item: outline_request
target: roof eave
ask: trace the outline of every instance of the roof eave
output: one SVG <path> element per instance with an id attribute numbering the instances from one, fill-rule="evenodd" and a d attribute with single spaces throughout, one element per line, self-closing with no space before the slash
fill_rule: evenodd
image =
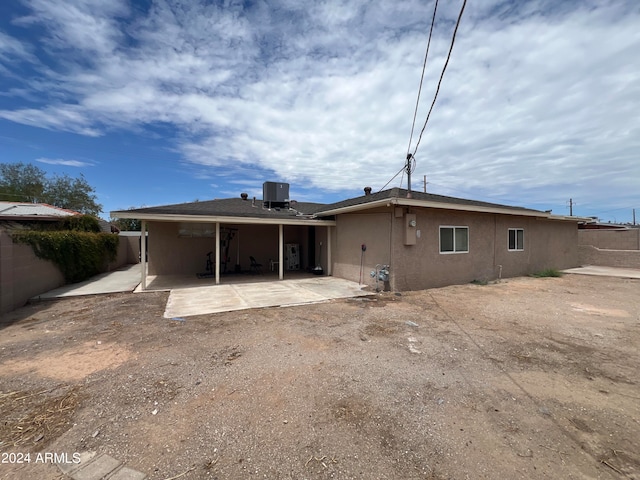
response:
<path id="1" fill-rule="evenodd" d="M 49 215 L 0 215 L 0 220 L 15 221 L 56 221 L 69 217 L 65 216 L 59 215 L 61 216 Z"/>
<path id="2" fill-rule="evenodd" d="M 335 220 L 326 220 L 306 218 L 272 218 L 207 215 L 171 214 L 142 214 L 130 211 L 110 211 L 112 217 L 150 221 L 181 222 L 206 223 L 245 224 L 284 225 L 307 225 L 336 226 Z"/>

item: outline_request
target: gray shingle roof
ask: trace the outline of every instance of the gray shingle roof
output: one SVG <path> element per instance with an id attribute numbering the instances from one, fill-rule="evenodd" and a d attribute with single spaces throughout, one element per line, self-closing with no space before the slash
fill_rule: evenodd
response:
<path id="1" fill-rule="evenodd" d="M 516 211 L 537 212 L 540 211 L 520 207 L 510 206 L 492 203 L 433 194 L 416 191 L 411 192 L 412 199 L 445 204 L 451 204 L 463 206 L 507 209 Z M 323 206 L 317 213 L 321 216 L 323 212 L 328 212 L 346 207 L 361 205 L 381 200 L 396 198 L 407 198 L 408 190 L 399 188 L 390 189 L 346 200 Z"/>
<path id="2" fill-rule="evenodd" d="M 308 215 L 317 212 L 324 204 L 303 202 L 291 202 L 290 209 L 273 207 L 270 209 L 264 208 L 261 200 L 252 201 L 239 198 L 227 198 L 214 200 L 185 203 L 127 210 L 128 213 L 155 214 L 218 216 L 268 218 L 290 218 L 304 214 Z"/>
<path id="3" fill-rule="evenodd" d="M 322 212 L 330 212 L 341 208 L 361 205 L 366 209 L 366 204 L 382 200 L 396 198 L 406 198 L 407 189 L 393 188 L 387 190 L 330 204 L 303 202 L 291 202 L 291 209 L 283 208 L 264 208 L 261 200 L 252 201 L 239 198 L 230 198 L 143 208 L 127 210 L 127 213 L 208 216 L 220 216 L 258 218 L 290 218 L 304 215 L 331 216 Z M 412 198 L 433 203 L 450 204 L 473 207 L 497 208 L 524 212 L 531 212 L 542 213 L 536 210 L 485 202 L 412 191 Z"/>

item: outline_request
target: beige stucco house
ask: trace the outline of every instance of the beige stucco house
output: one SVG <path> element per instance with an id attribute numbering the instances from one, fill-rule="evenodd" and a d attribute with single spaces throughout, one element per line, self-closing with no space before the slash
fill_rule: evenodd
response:
<path id="1" fill-rule="evenodd" d="M 373 194 L 366 188 L 365 195 L 332 204 L 296 202 L 284 197 L 255 200 L 242 193 L 241 197 L 111 212 L 115 217 L 140 219 L 148 230 L 148 269 L 142 268 L 142 289 L 146 288 L 146 275 L 195 275 L 203 273 L 208 252 L 212 261 L 210 275 L 217 283 L 234 282 L 232 273 L 274 272 L 280 280 L 295 270 L 312 270 L 374 286 L 378 279 L 384 287 L 395 291 L 412 290 L 529 274 L 547 268 L 563 269 L 578 266 L 578 218 L 553 215 L 548 212 L 424 193 L 394 188 Z M 379 275 L 372 277 L 369 272 L 381 270 L 388 265 L 388 279 L 383 283 Z M 147 254 L 147 242 L 143 241 L 142 248 Z"/>

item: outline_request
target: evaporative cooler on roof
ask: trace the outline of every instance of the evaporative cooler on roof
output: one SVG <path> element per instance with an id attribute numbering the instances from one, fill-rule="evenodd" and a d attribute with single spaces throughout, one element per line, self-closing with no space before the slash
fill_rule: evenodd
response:
<path id="1" fill-rule="evenodd" d="M 269 208 L 274 207 L 289 207 L 289 183 L 269 182 L 263 182 L 263 200 L 265 207 Z"/>

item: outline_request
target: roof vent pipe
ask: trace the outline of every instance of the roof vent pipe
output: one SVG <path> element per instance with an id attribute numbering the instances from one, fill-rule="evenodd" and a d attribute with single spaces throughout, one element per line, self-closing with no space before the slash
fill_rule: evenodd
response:
<path id="1" fill-rule="evenodd" d="M 247 200 L 248 198 L 248 194 L 243 192 L 240 196 L 241 196 L 242 200 Z"/>
<path id="2" fill-rule="evenodd" d="M 366 187 L 364 187 L 364 191 L 365 195 L 370 195 L 372 190 L 372 188 L 368 186 Z"/>

